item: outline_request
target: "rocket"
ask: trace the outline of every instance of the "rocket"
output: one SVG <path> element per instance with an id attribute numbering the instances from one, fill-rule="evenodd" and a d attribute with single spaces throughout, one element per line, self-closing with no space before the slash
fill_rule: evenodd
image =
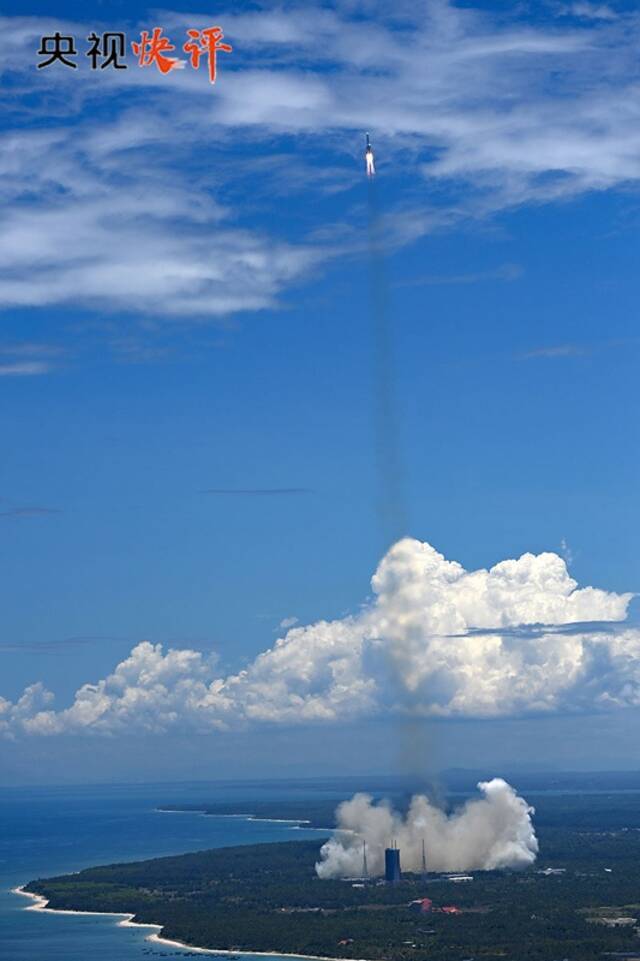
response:
<path id="1" fill-rule="evenodd" d="M 366 137 L 365 161 L 366 173 L 369 178 L 375 175 L 375 166 L 373 150 L 370 143 L 369 135 L 367 132 Z"/>

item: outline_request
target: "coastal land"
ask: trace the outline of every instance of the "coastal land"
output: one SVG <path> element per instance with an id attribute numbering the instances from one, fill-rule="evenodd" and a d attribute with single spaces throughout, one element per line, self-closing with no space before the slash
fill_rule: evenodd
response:
<path id="1" fill-rule="evenodd" d="M 314 870 L 324 836 L 315 841 L 297 841 L 225 848 L 153 860 L 91 868 L 76 874 L 33 881 L 23 887 L 25 892 L 46 899 L 48 908 L 124 915 L 129 923 L 156 925 L 162 939 L 207 950 L 383 961 L 455 961 L 500 958 L 509 961 L 555 961 L 612 961 L 616 958 L 640 959 L 640 794 L 633 792 L 613 794 L 563 795 L 533 798 L 541 850 L 539 862 L 527 871 L 473 872 L 473 881 L 459 884 L 442 875 L 406 876 L 400 884 L 390 885 L 354 880 L 320 880 Z M 289 804 L 271 805 L 269 814 L 297 821 Z M 430 905 L 415 904 L 428 897 Z"/>

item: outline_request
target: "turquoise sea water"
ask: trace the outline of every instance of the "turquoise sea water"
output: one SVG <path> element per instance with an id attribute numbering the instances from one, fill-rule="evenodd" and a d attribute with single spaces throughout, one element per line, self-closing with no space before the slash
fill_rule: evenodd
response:
<path id="1" fill-rule="evenodd" d="M 12 888 L 35 878 L 71 872 L 93 865 L 161 856 L 224 846 L 322 837 L 318 832 L 278 823 L 203 816 L 196 813 L 159 813 L 156 806 L 214 801 L 237 802 L 238 811 L 250 813 L 252 799 L 305 797 L 304 788 L 288 789 L 286 785 L 200 785 L 116 786 L 84 788 L 5 789 L 0 800 L 0 960 L 9 961 L 148 961 L 153 957 L 185 957 L 185 951 L 145 941 L 150 930 L 117 927 L 116 919 L 97 916 L 57 915 L 24 910 L 32 901 L 10 892 Z M 332 792 L 319 792 L 326 797 Z M 317 786 L 312 795 L 318 797 Z"/>

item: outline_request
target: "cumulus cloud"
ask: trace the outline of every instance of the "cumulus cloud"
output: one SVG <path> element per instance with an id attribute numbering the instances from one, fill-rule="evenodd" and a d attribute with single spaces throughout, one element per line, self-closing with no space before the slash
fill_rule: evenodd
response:
<path id="1" fill-rule="evenodd" d="M 631 596 L 578 585 L 556 553 L 528 554 L 473 572 L 446 558 L 427 543 L 406 537 L 389 549 L 372 578 L 373 599 L 356 614 L 341 619 L 294 626 L 241 672 L 221 677 L 212 658 L 193 650 L 168 650 L 147 641 L 138 644 L 107 678 L 81 686 L 69 707 L 56 711 L 50 706 L 52 696 L 36 685 L 15 704 L 2 701 L 0 731 L 37 734 L 181 730 L 212 731 L 254 724 L 293 724 L 340 721 L 384 714 L 408 713 L 419 716 L 488 718 L 562 712 L 607 710 L 640 704 L 640 630 L 615 624 L 624 621 Z"/>
<path id="2" fill-rule="evenodd" d="M 384 851 L 394 840 L 400 849 L 402 870 L 418 873 L 422 870 L 423 842 L 429 871 L 491 870 L 505 868 L 523 868 L 534 862 L 538 851 L 538 844 L 531 818 L 534 811 L 501 777 L 477 784 L 483 797 L 471 800 L 449 815 L 422 795 L 413 796 L 405 817 L 393 810 L 388 802 L 375 803 L 370 795 L 361 793 L 340 804 L 336 812 L 337 829 L 331 839 L 323 845 L 316 870 L 320 878 L 361 876 L 363 868 L 363 844 L 366 844 L 368 870 L 373 877 L 384 874 Z"/>

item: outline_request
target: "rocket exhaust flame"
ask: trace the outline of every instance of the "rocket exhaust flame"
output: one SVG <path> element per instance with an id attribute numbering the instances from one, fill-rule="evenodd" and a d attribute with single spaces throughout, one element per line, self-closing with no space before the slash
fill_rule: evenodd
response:
<path id="1" fill-rule="evenodd" d="M 373 177 L 375 174 L 375 163 L 373 151 L 369 139 L 369 133 L 366 136 L 365 163 L 366 173 L 368 177 Z"/>

